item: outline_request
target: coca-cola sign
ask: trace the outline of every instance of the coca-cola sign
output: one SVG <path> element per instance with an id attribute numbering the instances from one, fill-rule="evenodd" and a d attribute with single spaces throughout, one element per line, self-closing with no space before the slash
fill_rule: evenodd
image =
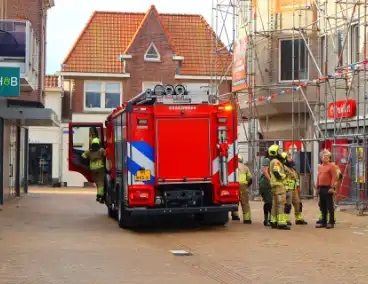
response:
<path id="1" fill-rule="evenodd" d="M 345 118 L 352 117 L 356 115 L 356 104 L 355 100 L 343 100 L 341 101 L 337 101 L 336 104 L 336 118 Z M 328 109 L 328 117 L 333 119 L 334 117 L 335 119 L 335 112 L 334 103 L 330 103 Z"/>

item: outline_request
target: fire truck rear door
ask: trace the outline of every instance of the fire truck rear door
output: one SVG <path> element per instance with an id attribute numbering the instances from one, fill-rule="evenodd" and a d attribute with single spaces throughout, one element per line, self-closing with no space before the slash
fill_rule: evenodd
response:
<path id="1" fill-rule="evenodd" d="M 69 155 L 68 159 L 69 163 L 69 170 L 81 173 L 89 182 L 93 182 L 89 169 L 89 161 L 81 157 L 83 153 L 90 148 L 92 138 L 96 137 L 100 138 L 101 146 L 104 147 L 104 129 L 102 123 L 69 123 Z"/>
<path id="2" fill-rule="evenodd" d="M 179 117 L 177 118 L 158 118 L 156 122 L 156 140 L 157 150 L 156 154 L 157 164 L 157 172 L 158 182 L 206 182 L 210 181 L 211 170 L 210 153 L 210 121 L 207 117 L 201 118 L 185 118 Z"/>

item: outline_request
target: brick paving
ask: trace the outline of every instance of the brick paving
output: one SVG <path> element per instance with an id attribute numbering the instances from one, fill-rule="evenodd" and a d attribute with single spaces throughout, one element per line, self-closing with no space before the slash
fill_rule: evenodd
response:
<path id="1" fill-rule="evenodd" d="M 307 283 L 368 283 L 368 218 L 344 212 L 338 212 L 338 224 L 334 230 L 315 229 L 314 224 L 317 213 L 315 201 L 304 202 L 305 212 L 310 225 L 303 227 L 293 227 L 292 231 L 280 231 L 264 228 L 262 222 L 261 202 L 252 202 L 254 225 L 244 225 L 238 222 L 232 222 L 224 228 L 196 227 L 192 224 L 180 225 L 176 224 L 164 225 L 154 228 L 144 228 L 138 231 L 120 230 L 115 221 L 107 217 L 105 208 L 95 202 L 91 190 L 43 190 L 34 190 L 27 196 L 9 202 L 0 213 L 0 284 L 47 283 L 86 283 L 90 284 L 119 283 L 179 283 L 205 284 L 210 283 L 255 283 L 292 284 Z M 168 251 L 172 249 L 185 249 L 192 252 L 192 256 L 174 256 Z"/>

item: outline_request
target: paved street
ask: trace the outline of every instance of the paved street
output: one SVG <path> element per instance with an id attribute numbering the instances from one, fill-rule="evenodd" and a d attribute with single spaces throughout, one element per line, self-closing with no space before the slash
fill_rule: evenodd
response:
<path id="1" fill-rule="evenodd" d="M 232 222 L 229 226 L 222 228 L 196 228 L 192 225 L 180 226 L 162 226 L 156 229 L 143 229 L 138 232 L 119 229 L 115 221 L 107 217 L 105 207 L 94 202 L 94 196 L 83 190 L 69 190 L 65 193 L 52 190 L 33 190 L 29 195 L 8 203 L 0 214 L 0 283 L 12 284 L 35 283 L 39 284 L 108 283 L 153 283 L 158 284 L 173 283 L 177 284 L 238 283 L 276 284 L 323 283 L 368 283 L 368 218 L 344 212 L 338 212 L 338 226 L 333 230 L 315 229 L 314 224 L 317 213 L 314 201 L 305 202 L 307 218 L 311 225 L 304 227 L 293 226 L 293 231 L 280 231 L 264 228 L 262 222 L 261 202 L 252 202 L 254 224 L 250 226 Z M 168 250 L 183 249 L 190 251 L 193 255 L 189 256 L 174 256 Z"/>

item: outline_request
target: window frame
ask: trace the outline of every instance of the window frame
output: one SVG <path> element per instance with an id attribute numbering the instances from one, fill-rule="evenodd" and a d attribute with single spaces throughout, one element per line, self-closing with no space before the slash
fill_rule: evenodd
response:
<path id="1" fill-rule="evenodd" d="M 152 42 L 147 49 L 144 55 L 144 61 L 151 62 L 161 62 L 161 56 L 155 44 L 153 43 L 155 42 Z M 152 46 L 156 52 L 158 56 L 158 58 L 147 58 L 147 55 L 149 51 L 151 48 Z"/>
<path id="2" fill-rule="evenodd" d="M 281 55 L 281 42 L 284 41 L 293 41 L 293 39 L 291 38 L 282 38 L 284 39 L 279 39 L 278 57 L 279 57 L 278 62 L 278 82 L 281 83 L 288 83 L 293 82 L 293 80 L 282 80 L 281 77 L 281 64 L 282 60 Z M 310 60 L 308 51 L 307 46 L 305 49 L 307 53 L 307 78 L 303 79 L 294 79 L 294 82 L 297 81 L 309 81 L 310 65 Z M 303 38 L 294 38 L 294 40 L 301 40 L 304 42 Z M 309 43 L 309 38 L 306 39 L 307 43 L 308 45 Z"/>
<path id="3" fill-rule="evenodd" d="M 327 44 L 327 50 L 329 46 L 328 43 L 328 37 L 325 33 L 325 35 L 320 36 L 320 65 L 319 67 L 321 71 L 324 76 L 327 76 L 328 72 L 328 61 L 327 63 L 326 70 L 324 70 L 324 65 L 326 57 L 328 60 L 327 53 L 328 53 L 326 49 L 325 48 L 325 44 Z"/>
<path id="4" fill-rule="evenodd" d="M 359 62 L 359 58 L 355 58 L 357 57 L 357 50 L 360 51 L 360 27 L 358 23 L 356 22 L 351 24 L 349 34 L 348 54 L 349 64 L 355 64 Z M 356 47 L 355 53 L 354 55 L 352 54 L 354 50 L 353 49 L 353 41 L 355 41 Z M 357 34 L 354 34 L 356 37 L 353 37 L 353 33 L 355 30 L 356 28 L 357 30 Z M 354 57 L 354 61 L 353 59 Z"/>
<path id="5" fill-rule="evenodd" d="M 339 60 L 340 54 L 341 52 L 341 60 L 336 62 L 337 63 L 337 67 L 341 67 L 344 66 L 344 60 L 345 52 L 343 47 L 344 39 L 344 31 L 340 29 L 337 32 L 336 37 L 337 43 L 336 41 L 337 53 L 337 59 L 335 56 L 335 60 Z M 348 53 L 348 60 L 349 58 L 350 57 Z"/>
<path id="6" fill-rule="evenodd" d="M 123 83 L 120 81 L 115 81 L 107 80 L 109 81 L 89 80 L 85 80 L 84 83 L 84 95 L 83 106 L 84 112 L 110 112 L 115 108 L 106 108 L 104 107 L 106 102 L 106 84 L 112 83 L 119 84 L 120 88 L 120 100 L 119 105 L 123 104 L 122 103 L 123 95 Z M 87 89 L 86 87 L 88 83 L 101 83 L 100 95 L 101 95 L 100 99 L 101 107 L 99 108 L 90 108 L 86 107 Z"/>
<path id="7" fill-rule="evenodd" d="M 247 5 L 248 3 L 244 1 L 240 1 L 240 3 L 241 3 L 239 8 L 240 12 L 239 14 L 241 15 L 240 20 L 241 18 L 240 23 L 240 27 L 243 28 L 245 27 L 248 21 L 247 9 Z"/>

